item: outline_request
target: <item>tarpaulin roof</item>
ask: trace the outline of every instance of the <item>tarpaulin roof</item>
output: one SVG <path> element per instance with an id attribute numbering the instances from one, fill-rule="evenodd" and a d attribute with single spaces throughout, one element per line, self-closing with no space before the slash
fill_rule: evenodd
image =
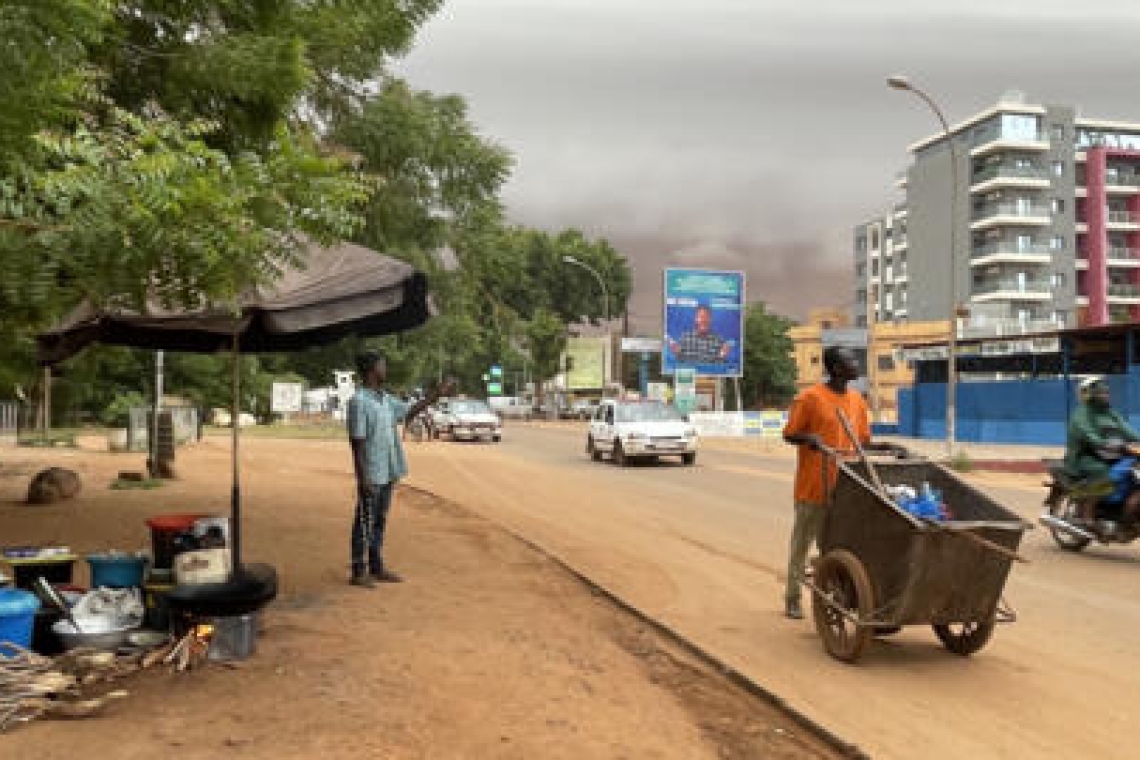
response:
<path id="1" fill-rule="evenodd" d="M 235 334 L 242 353 L 289 351 L 329 343 L 351 334 L 380 335 L 411 329 L 425 322 L 429 315 L 426 277 L 406 263 L 347 242 L 329 248 L 312 243 L 302 252 L 298 266 L 288 267 L 272 286 L 248 293 L 235 308 L 206 307 L 188 310 L 168 309 L 152 304 L 144 314 L 125 309 L 99 309 L 89 304 L 81 305 L 56 326 L 38 337 L 40 363 L 52 365 L 70 358 L 93 343 L 205 353 L 233 348 Z"/>

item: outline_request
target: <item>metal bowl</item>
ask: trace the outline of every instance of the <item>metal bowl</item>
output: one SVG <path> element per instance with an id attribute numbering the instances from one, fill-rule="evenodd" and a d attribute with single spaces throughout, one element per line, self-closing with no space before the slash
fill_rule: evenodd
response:
<path id="1" fill-rule="evenodd" d="M 87 648 L 102 651 L 115 651 L 126 644 L 131 633 L 138 629 L 138 625 L 120 626 L 105 618 L 95 617 L 79 617 L 77 621 L 82 631 L 78 633 L 69 621 L 61 620 L 52 625 L 52 629 L 59 637 L 65 649 Z"/>

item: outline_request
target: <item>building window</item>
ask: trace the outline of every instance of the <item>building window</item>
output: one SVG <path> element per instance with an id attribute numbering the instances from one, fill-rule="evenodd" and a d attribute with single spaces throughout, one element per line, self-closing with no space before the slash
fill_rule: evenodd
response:
<path id="1" fill-rule="evenodd" d="M 871 237 L 871 248 L 876 250 L 880 248 L 880 241 L 879 232 L 877 228 L 872 230 Z"/>
<path id="2" fill-rule="evenodd" d="M 1060 235 L 1056 235 L 1051 238 L 1050 245 L 1051 250 L 1056 251 L 1063 251 L 1065 248 L 1065 237 Z"/>
<path id="3" fill-rule="evenodd" d="M 1052 164 L 1052 170 L 1053 176 L 1058 177 L 1064 176 L 1064 171 L 1065 167 L 1064 162 L 1060 161 L 1053 161 Z"/>
<path id="4" fill-rule="evenodd" d="M 879 277 L 879 259 L 873 259 L 872 262 L 872 272 L 871 270 L 872 277 Z"/>
<path id="5" fill-rule="evenodd" d="M 1052 212 L 1054 215 L 1061 214 L 1065 213 L 1065 204 L 1063 199 L 1052 199 Z"/>
<path id="6" fill-rule="evenodd" d="M 1063 287 L 1065 283 L 1065 275 L 1062 273 L 1052 274 L 1051 281 L 1053 287 Z"/>
<path id="7" fill-rule="evenodd" d="M 877 362 L 879 371 L 888 372 L 895 370 L 895 362 L 892 356 L 888 355 L 879 355 Z"/>
<path id="8" fill-rule="evenodd" d="M 866 275 L 866 265 L 863 263 L 861 263 L 856 266 L 856 273 L 857 277 L 862 278 Z"/>
<path id="9" fill-rule="evenodd" d="M 1054 142 L 1062 142 L 1065 138 L 1065 126 L 1060 124 L 1056 124 L 1051 127 L 1051 137 Z"/>

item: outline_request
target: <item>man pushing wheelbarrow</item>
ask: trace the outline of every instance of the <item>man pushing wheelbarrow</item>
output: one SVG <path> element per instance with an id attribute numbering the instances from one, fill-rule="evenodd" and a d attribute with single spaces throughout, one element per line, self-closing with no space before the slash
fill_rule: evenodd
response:
<path id="1" fill-rule="evenodd" d="M 801 591 L 808 552 L 818 541 L 823 525 L 828 493 L 836 481 L 837 467 L 829 452 L 856 455 L 841 421 L 840 412 L 850 421 L 854 432 L 866 450 L 906 453 L 900 446 L 872 443 L 867 405 L 859 392 L 849 389 L 848 384 L 859 377 L 858 363 L 853 352 L 846 348 L 832 347 L 825 350 L 823 360 L 828 380 L 805 390 L 795 399 L 783 435 L 785 441 L 798 447 L 794 492 L 795 521 L 790 543 L 785 596 L 785 615 L 791 619 L 802 619 Z"/>
<path id="2" fill-rule="evenodd" d="M 811 588 L 815 626 L 828 653 L 845 662 L 856 662 L 874 636 L 893 632 L 907 625 L 930 625 L 948 651 L 969 656 L 987 644 L 997 623 L 1016 619 L 1001 595 L 1022 537 L 1030 525 L 936 463 L 910 459 L 872 463 L 866 450 L 905 455 L 905 450 L 893 445 L 872 445 L 866 407 L 860 395 L 845 387 L 858 373 L 851 352 L 835 348 L 824 355 L 829 382 L 805 391 L 796 401 L 784 433 L 787 441 L 800 447 L 795 491 L 796 517 L 789 560 L 786 610 L 788 617 L 802 618 L 799 585 Z M 813 541 L 821 551 L 811 578 L 805 578 L 804 561 Z M 921 490 L 923 497 L 907 496 Z"/>

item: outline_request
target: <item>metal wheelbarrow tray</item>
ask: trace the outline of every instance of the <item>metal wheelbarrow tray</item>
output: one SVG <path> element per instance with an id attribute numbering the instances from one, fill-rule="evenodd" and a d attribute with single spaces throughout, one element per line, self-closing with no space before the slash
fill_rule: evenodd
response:
<path id="1" fill-rule="evenodd" d="M 874 635 L 892 633 L 907 625 L 930 625 L 949 651 L 966 657 L 986 646 L 997 622 L 1013 622 L 1016 614 L 1003 602 L 1002 593 L 1023 532 L 1032 526 L 938 464 L 922 461 L 876 463 L 875 467 L 884 485 L 919 485 L 926 482 L 941 493 L 953 516 L 949 522 L 936 523 L 915 518 L 875 490 L 862 463 L 840 463 L 819 539 L 820 555 L 806 584 L 812 591 L 814 623 L 827 651 L 841 661 L 856 662 Z"/>

